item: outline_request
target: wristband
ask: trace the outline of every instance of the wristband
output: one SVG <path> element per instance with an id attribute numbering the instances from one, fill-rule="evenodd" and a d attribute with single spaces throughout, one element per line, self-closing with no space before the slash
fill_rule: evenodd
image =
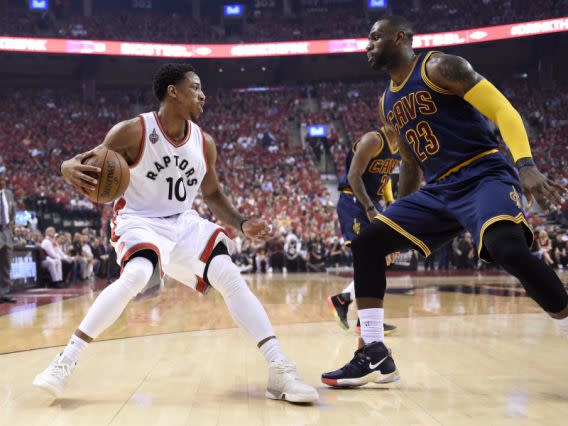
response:
<path id="1" fill-rule="evenodd" d="M 523 157 L 525 158 L 521 158 L 515 162 L 515 167 L 519 170 L 524 167 L 527 167 L 536 166 L 536 164 L 533 159 L 532 157 Z"/>
<path id="2" fill-rule="evenodd" d="M 248 220 L 249 219 L 245 218 L 241 220 L 240 225 L 240 229 L 243 234 L 244 234 L 243 225 L 244 223 L 248 221 Z"/>

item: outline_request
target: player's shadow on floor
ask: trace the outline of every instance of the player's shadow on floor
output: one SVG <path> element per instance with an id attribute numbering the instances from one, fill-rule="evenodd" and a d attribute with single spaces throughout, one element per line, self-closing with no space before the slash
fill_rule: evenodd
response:
<path id="1" fill-rule="evenodd" d="M 90 405 L 95 405 L 110 404 L 118 402 L 113 399 L 91 399 L 69 398 L 60 398 L 55 400 L 48 406 L 53 407 L 58 407 L 64 410 L 73 410 L 82 407 Z"/>

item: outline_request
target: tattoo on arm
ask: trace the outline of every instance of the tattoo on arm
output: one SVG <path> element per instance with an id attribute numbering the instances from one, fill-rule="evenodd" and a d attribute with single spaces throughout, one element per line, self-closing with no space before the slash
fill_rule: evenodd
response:
<path id="1" fill-rule="evenodd" d="M 480 81 L 484 78 L 476 72 L 468 61 L 461 57 L 452 55 L 435 55 L 431 60 L 432 64 L 429 70 L 433 82 L 441 87 L 446 89 L 455 94 L 462 96 Z"/>

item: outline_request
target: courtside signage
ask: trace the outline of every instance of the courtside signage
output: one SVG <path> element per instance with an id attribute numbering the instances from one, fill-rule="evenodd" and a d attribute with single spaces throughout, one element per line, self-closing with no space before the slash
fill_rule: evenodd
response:
<path id="1" fill-rule="evenodd" d="M 315 40 L 265 43 L 230 44 L 172 44 L 92 40 L 64 39 L 48 39 L 0 36 L 0 51 L 71 54 L 81 54 L 181 58 L 225 58 L 333 54 L 363 52 L 368 42 L 365 38 L 353 39 Z M 418 49 L 468 44 L 524 37 L 568 31 L 568 17 L 454 31 L 426 34 L 418 34 L 414 36 L 413 47 Z"/>

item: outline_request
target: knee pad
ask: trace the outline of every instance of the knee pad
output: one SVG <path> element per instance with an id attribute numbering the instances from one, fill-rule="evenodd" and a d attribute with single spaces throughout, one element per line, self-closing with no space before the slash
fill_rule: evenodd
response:
<path id="1" fill-rule="evenodd" d="M 154 267 L 150 261 L 143 257 L 134 257 L 125 266 L 119 279 L 120 285 L 127 289 L 131 296 L 134 297 L 143 290 L 153 273 Z"/>

